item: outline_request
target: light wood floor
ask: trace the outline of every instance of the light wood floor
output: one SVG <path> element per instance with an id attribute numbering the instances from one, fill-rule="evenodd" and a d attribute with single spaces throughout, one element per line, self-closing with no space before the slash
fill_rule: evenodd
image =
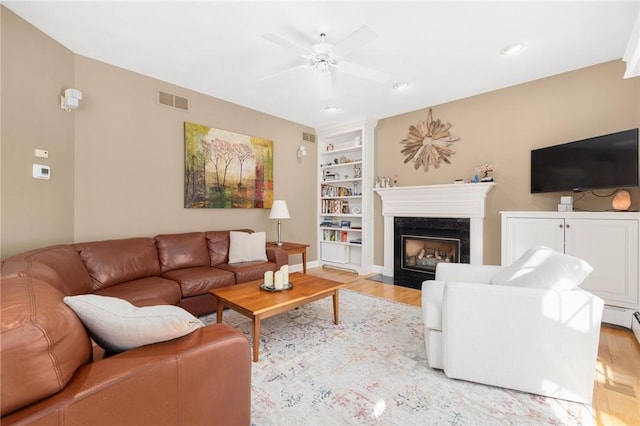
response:
<path id="1" fill-rule="evenodd" d="M 596 372 L 593 401 L 594 418 L 596 425 L 640 425 L 640 346 L 630 330 L 615 327 L 603 326 L 601 330 Z M 367 280 L 365 276 L 360 276 L 354 273 L 328 268 L 309 268 L 306 273 L 348 284 L 346 288 L 353 290 L 419 307 L 421 303 L 421 291 Z"/>

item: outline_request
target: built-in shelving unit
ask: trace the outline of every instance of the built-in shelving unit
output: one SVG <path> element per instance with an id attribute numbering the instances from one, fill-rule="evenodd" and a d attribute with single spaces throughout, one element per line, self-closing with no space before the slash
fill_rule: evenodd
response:
<path id="1" fill-rule="evenodd" d="M 373 163 L 373 131 L 376 123 L 364 121 L 340 126 L 318 130 L 318 251 L 320 264 L 339 268 L 353 270 L 361 274 L 369 272 L 373 262 L 372 178 L 371 167 Z"/>

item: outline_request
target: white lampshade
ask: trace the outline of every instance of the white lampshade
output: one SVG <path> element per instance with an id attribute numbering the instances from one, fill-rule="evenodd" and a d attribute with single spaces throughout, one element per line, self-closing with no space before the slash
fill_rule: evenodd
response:
<path id="1" fill-rule="evenodd" d="M 269 219 L 289 219 L 290 217 L 286 202 L 285 200 L 273 200 L 273 204 L 271 209 Z"/>

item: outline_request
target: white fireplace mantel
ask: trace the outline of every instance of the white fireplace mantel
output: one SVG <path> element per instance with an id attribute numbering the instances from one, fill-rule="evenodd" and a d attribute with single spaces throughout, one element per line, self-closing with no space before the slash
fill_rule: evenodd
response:
<path id="1" fill-rule="evenodd" d="M 455 184 L 414 186 L 383 188 L 374 189 L 382 199 L 382 213 L 384 217 L 384 263 L 383 276 L 393 276 L 394 234 L 394 217 L 470 218 L 470 264 L 483 264 L 483 234 L 485 211 L 486 197 L 496 183 Z"/>

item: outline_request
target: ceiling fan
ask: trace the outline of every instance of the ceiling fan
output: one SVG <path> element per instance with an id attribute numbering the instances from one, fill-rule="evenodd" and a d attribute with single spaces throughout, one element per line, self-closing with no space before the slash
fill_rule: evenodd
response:
<path id="1" fill-rule="evenodd" d="M 263 35 L 263 38 L 290 50 L 294 51 L 305 60 L 301 64 L 280 71 L 265 78 L 270 78 L 289 71 L 301 68 L 311 68 L 317 72 L 320 85 L 320 92 L 323 97 L 329 97 L 332 91 L 334 71 L 340 72 L 379 83 L 386 83 L 390 78 L 389 74 L 351 62 L 345 61 L 341 58 L 377 38 L 376 32 L 367 26 L 363 26 L 335 45 L 327 42 L 325 33 L 320 33 L 320 41 L 307 47 L 276 34 L 271 33 Z"/>

